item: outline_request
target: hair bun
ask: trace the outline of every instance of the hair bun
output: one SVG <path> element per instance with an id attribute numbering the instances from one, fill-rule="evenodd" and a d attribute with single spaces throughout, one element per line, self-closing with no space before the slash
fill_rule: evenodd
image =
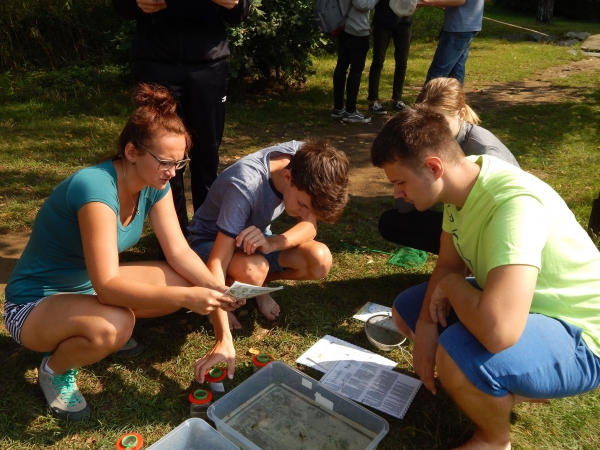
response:
<path id="1" fill-rule="evenodd" d="M 175 114 L 177 105 L 173 96 L 169 90 L 163 86 L 155 84 L 139 83 L 134 91 L 133 100 L 141 107 L 146 107 L 153 111 L 160 116 L 165 116 Z"/>

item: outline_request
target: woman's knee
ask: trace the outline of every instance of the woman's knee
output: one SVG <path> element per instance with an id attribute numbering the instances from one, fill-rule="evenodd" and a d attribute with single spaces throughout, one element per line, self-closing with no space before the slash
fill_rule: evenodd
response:
<path id="1" fill-rule="evenodd" d="M 382 213 L 379 219 L 378 224 L 378 230 L 381 236 L 386 240 L 392 242 L 398 242 L 398 223 L 401 218 L 399 213 L 395 210 L 388 210 Z"/>
<path id="2" fill-rule="evenodd" d="M 104 314 L 96 319 L 92 318 L 92 322 L 88 329 L 87 338 L 94 345 L 100 348 L 108 348 L 116 350 L 122 347 L 131 336 L 135 323 L 135 316 L 132 310 L 128 308 L 113 306 L 109 306 L 104 312 Z"/>

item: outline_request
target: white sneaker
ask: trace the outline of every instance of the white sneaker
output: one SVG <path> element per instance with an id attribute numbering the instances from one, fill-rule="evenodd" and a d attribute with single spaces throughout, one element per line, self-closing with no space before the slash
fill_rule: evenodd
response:
<path id="1" fill-rule="evenodd" d="M 331 114 L 330 114 L 332 118 L 343 118 L 345 113 L 346 113 L 346 109 L 345 108 L 339 109 L 334 108 L 333 110 L 332 108 Z"/>
<path id="2" fill-rule="evenodd" d="M 387 112 L 383 106 L 377 101 L 374 101 L 369 107 L 369 111 L 376 115 L 385 115 L 388 113 Z"/>
<path id="3" fill-rule="evenodd" d="M 54 416 L 60 419 L 71 421 L 80 421 L 90 417 L 90 409 L 77 386 L 75 377 L 79 371 L 72 369 L 61 375 L 55 374 L 50 374 L 45 371 L 46 362 L 50 356 L 43 358 L 43 359 L 38 371 L 38 384 Z"/>
<path id="4" fill-rule="evenodd" d="M 354 123 L 367 123 L 371 122 L 371 117 L 367 117 L 362 114 L 357 110 L 355 112 L 351 113 L 345 112 L 344 116 L 342 120 L 345 122 Z"/>
<path id="5" fill-rule="evenodd" d="M 397 111 L 399 111 L 406 107 L 406 105 L 401 101 L 393 101 L 393 103 L 392 108 Z"/>

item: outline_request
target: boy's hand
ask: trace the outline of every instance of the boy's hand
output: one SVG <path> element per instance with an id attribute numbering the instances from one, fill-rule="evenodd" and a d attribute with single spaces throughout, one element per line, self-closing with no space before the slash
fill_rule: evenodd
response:
<path id="1" fill-rule="evenodd" d="M 440 323 L 443 327 L 447 326 L 446 318 L 449 314 L 451 310 L 452 306 L 449 300 L 446 295 L 443 291 L 440 283 L 438 283 L 435 288 L 431 296 L 430 304 L 429 306 L 431 318 L 434 323 Z"/>
<path id="2" fill-rule="evenodd" d="M 236 6 L 239 2 L 238 0 L 211 0 L 215 3 L 228 9 L 231 9 Z"/>
<path id="3" fill-rule="evenodd" d="M 138 7 L 146 14 L 157 12 L 167 7 L 166 0 L 137 0 Z"/>
<path id="4" fill-rule="evenodd" d="M 268 239 L 264 235 L 261 230 L 254 226 L 250 226 L 242 231 L 236 238 L 236 247 L 242 247 L 243 252 L 249 255 L 253 255 L 258 248 L 262 253 L 267 254 L 271 252 Z"/>
<path id="5" fill-rule="evenodd" d="M 418 321 L 416 325 L 415 338 L 413 345 L 413 363 L 415 371 L 420 378 L 426 388 L 434 394 L 437 392 L 434 379 L 435 363 L 435 358 L 437 347 L 437 341 L 439 336 L 438 331 L 437 324 L 423 324 Z"/>

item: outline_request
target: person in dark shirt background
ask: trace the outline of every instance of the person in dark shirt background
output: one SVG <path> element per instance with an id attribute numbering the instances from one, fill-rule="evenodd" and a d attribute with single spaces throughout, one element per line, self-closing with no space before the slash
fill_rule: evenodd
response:
<path id="1" fill-rule="evenodd" d="M 206 197 L 209 188 L 217 175 L 219 160 L 219 150 L 224 130 L 227 89 L 230 72 L 228 58 L 230 53 L 225 22 L 232 25 L 239 24 L 248 16 L 251 0 L 168 0 L 113 0 L 114 7 L 123 18 L 137 21 L 132 47 L 133 71 L 136 81 L 163 85 L 173 93 L 178 103 L 178 113 L 183 120 L 192 137 L 190 156 L 191 191 L 194 211 L 198 209 Z M 170 180 L 179 222 L 183 232 L 187 233 L 188 220 L 182 169 Z"/>

